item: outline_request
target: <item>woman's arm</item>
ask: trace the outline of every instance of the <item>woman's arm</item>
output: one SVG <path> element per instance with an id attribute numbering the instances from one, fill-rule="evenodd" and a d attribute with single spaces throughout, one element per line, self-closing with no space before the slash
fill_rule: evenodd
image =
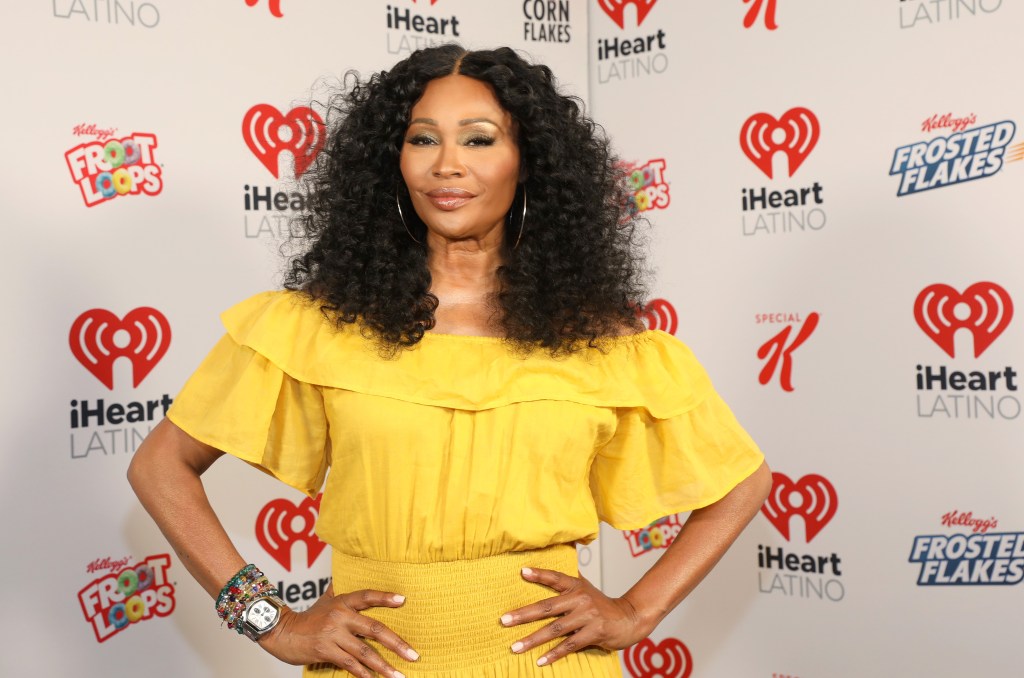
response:
<path id="1" fill-rule="evenodd" d="M 767 465 L 762 464 L 754 473 L 739 484 L 718 502 L 692 512 L 673 542 L 661 557 L 624 596 L 615 599 L 607 597 L 585 579 L 547 570 L 535 569 L 523 572 L 524 579 L 548 586 L 561 595 L 511 612 L 502 617 L 501 622 L 507 626 L 554 617 L 559 619 L 514 644 L 513 652 L 523 652 L 561 636 L 568 637 L 537 661 L 543 666 L 573 652 L 592 645 L 614 650 L 625 648 L 647 637 L 669 612 L 687 597 L 719 561 L 744 528 L 757 513 L 771 489 L 772 477 Z"/>
<path id="2" fill-rule="evenodd" d="M 194 439 L 167 419 L 157 425 L 137 450 L 128 470 L 128 479 L 144 507 L 155 521 L 185 567 L 212 598 L 216 598 L 227 581 L 246 564 L 228 536 L 210 504 L 200 477 L 223 453 Z M 386 627 L 358 613 L 370 607 L 399 607 L 405 599 L 392 592 L 363 591 L 334 596 L 332 590 L 302 614 L 283 609 L 281 620 L 273 630 L 260 639 L 259 644 L 276 657 L 291 664 L 332 663 L 361 678 L 372 678 L 371 669 L 385 676 L 402 676 L 357 636 L 373 638 L 394 651 L 413 660 L 418 657 L 409 645 Z"/>

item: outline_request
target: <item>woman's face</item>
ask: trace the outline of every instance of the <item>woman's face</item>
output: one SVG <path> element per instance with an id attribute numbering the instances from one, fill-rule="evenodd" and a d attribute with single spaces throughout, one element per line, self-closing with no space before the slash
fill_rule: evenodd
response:
<path id="1" fill-rule="evenodd" d="M 503 237 L 504 221 L 514 197 L 520 174 L 520 155 L 512 116 L 501 107 L 488 84 L 463 75 L 451 75 L 430 81 L 412 110 L 400 158 L 400 169 L 417 213 L 428 228 L 429 233 L 450 240 L 481 239 L 489 235 L 495 238 Z"/>

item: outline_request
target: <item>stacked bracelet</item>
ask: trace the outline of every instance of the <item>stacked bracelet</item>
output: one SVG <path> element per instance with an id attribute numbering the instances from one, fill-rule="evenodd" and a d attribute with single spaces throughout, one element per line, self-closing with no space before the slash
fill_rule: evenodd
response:
<path id="1" fill-rule="evenodd" d="M 217 599 L 215 607 L 218 615 L 227 625 L 229 629 L 234 629 L 237 633 L 242 634 L 240 617 L 248 604 L 255 600 L 272 595 L 279 595 L 278 591 L 254 564 L 248 564 L 232 577 L 222 589 Z"/>

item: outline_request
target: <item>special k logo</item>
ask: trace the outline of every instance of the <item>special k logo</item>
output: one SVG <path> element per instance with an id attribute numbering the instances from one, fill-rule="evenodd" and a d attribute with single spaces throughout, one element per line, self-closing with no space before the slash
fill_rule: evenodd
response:
<path id="1" fill-rule="evenodd" d="M 773 178 L 773 158 L 777 152 L 782 152 L 788 160 L 788 170 L 791 178 L 815 147 L 819 139 L 820 129 L 817 117 L 808 108 L 798 107 L 788 110 L 778 119 L 767 113 L 761 112 L 753 115 L 744 122 L 740 134 L 740 146 L 744 153 L 769 179 Z"/>
<path id="2" fill-rule="evenodd" d="M 684 643 L 677 639 L 669 637 L 656 644 L 649 637 L 624 650 L 623 661 L 631 678 L 689 678 L 693 671 L 692 655 Z"/>
<path id="3" fill-rule="evenodd" d="M 247 145 L 252 152 L 275 178 L 279 178 L 278 161 L 281 153 L 288 150 L 294 161 L 294 175 L 296 179 L 302 176 L 314 162 L 325 142 L 325 126 L 320 116 L 309 107 L 297 107 L 285 114 L 269 104 L 258 104 L 247 111 L 242 124 L 242 133 Z"/>
<path id="4" fill-rule="evenodd" d="M 307 567 L 311 567 L 326 545 L 316 535 L 314 530 L 319 511 L 322 494 L 314 499 L 307 498 L 297 505 L 284 498 L 275 499 L 265 505 L 258 515 L 255 527 L 255 534 L 260 545 L 283 567 L 290 572 L 292 568 L 292 547 L 299 542 L 305 543 Z"/>
<path id="5" fill-rule="evenodd" d="M 955 357 L 954 337 L 958 330 L 965 329 L 973 336 L 974 357 L 979 357 L 998 338 L 1011 322 L 1013 315 L 1013 303 L 1010 296 L 1003 287 L 991 282 L 977 282 L 960 293 L 948 285 L 939 283 L 928 286 L 917 296 L 914 306 L 914 317 L 922 331 L 951 358 Z"/>
<path id="6" fill-rule="evenodd" d="M 790 339 L 795 324 L 788 324 L 785 328 L 769 339 L 758 348 L 757 357 L 765 362 L 758 378 L 760 384 L 767 385 L 778 370 L 780 386 L 784 390 L 791 393 L 794 389 L 792 382 L 793 362 L 793 353 L 812 335 L 818 324 L 820 315 L 816 312 L 811 312 L 802 324 L 794 337 Z"/>
<path id="7" fill-rule="evenodd" d="M 817 474 L 806 475 L 795 482 L 783 473 L 773 472 L 773 488 L 761 509 L 762 513 L 788 542 L 791 538 L 790 523 L 792 517 L 797 516 L 804 520 L 806 540 L 809 544 L 833 518 L 837 510 L 838 500 L 834 487 L 826 478 Z"/>
<path id="8" fill-rule="evenodd" d="M 620 29 L 625 29 L 625 7 L 632 4 L 636 10 L 637 26 L 641 25 L 658 0 L 597 0 L 598 6 L 618 25 Z"/>
<path id="9" fill-rule="evenodd" d="M 776 30 L 778 27 L 776 19 L 777 0 L 743 0 L 743 4 L 750 4 L 743 21 L 743 26 L 748 29 L 755 25 L 763 9 L 764 22 L 765 26 L 768 30 Z"/>
<path id="10" fill-rule="evenodd" d="M 647 305 L 636 309 L 637 317 L 642 320 L 649 330 L 660 330 L 674 335 L 678 327 L 678 317 L 676 311 L 671 303 L 664 299 L 652 299 Z"/>
<path id="11" fill-rule="evenodd" d="M 121 319 L 107 309 L 91 309 L 81 314 L 73 323 L 69 335 L 70 349 L 75 358 L 94 376 L 109 389 L 113 390 L 113 365 L 118 358 L 126 358 L 131 362 L 133 373 L 133 387 L 137 388 L 167 352 L 171 339 L 171 328 L 165 316 L 159 311 L 150 307 L 140 307 L 131 311 Z"/>

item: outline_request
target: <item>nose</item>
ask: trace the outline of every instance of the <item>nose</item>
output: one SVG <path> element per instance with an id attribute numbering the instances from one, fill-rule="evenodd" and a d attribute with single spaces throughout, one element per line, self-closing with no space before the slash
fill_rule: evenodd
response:
<path id="1" fill-rule="evenodd" d="M 437 154 L 432 169 L 433 176 L 440 178 L 449 177 L 461 177 L 465 175 L 465 167 L 462 161 L 461 154 L 461 150 L 458 144 L 445 142 L 439 145 Z"/>

